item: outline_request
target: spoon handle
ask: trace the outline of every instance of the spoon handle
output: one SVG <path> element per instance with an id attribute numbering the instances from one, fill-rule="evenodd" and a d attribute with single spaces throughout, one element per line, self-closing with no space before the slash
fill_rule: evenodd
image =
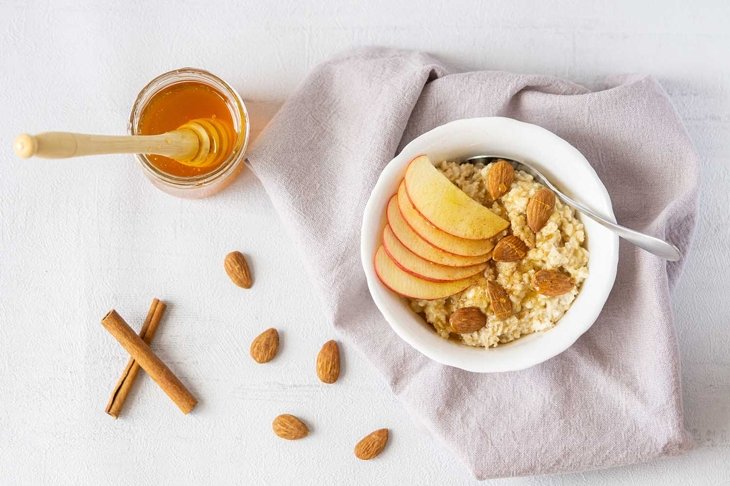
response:
<path id="1" fill-rule="evenodd" d="M 67 158 L 80 156 L 104 154 L 137 153 L 157 154 L 177 159 L 188 157 L 197 153 L 199 146 L 199 139 L 190 129 L 172 131 L 159 135 L 137 136 L 116 136 L 94 135 L 65 132 L 48 132 L 35 135 L 22 134 L 17 137 L 14 143 L 15 153 L 22 158 L 28 158 L 34 156 L 45 158 Z"/>
<path id="2" fill-rule="evenodd" d="M 660 239 L 617 224 L 602 217 L 582 204 L 574 200 L 552 187 L 553 191 L 567 204 L 573 207 L 600 224 L 612 230 L 621 237 L 635 245 L 653 254 L 669 261 L 676 261 L 680 259 L 682 255 L 676 246 L 670 243 Z"/>

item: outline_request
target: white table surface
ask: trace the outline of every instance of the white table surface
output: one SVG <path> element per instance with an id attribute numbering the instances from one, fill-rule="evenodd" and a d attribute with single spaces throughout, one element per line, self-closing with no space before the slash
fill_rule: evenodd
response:
<path id="1" fill-rule="evenodd" d="M 229 190 L 209 200 L 189 201 L 169 197 L 148 184 L 130 156 L 111 156 L 69 161 L 16 161 L 10 149 L 12 138 L 21 131 L 69 130 L 121 134 L 136 92 L 157 73 L 187 65 L 205 67 L 230 81 L 248 100 L 257 131 L 315 64 L 345 47 L 375 44 L 427 50 L 464 69 L 496 69 L 553 74 L 587 84 L 611 73 L 640 72 L 657 76 L 670 95 L 695 142 L 703 164 L 702 201 L 696 242 L 675 296 L 676 323 L 681 347 L 687 425 L 698 447 L 686 455 L 645 464 L 581 474 L 504 480 L 498 484 L 728 484 L 730 473 L 730 311 L 728 304 L 730 239 L 730 43 L 728 2 L 482 1 L 355 1 L 101 2 L 93 0 L 4 0 L 0 5 L 0 453 L 0 484 L 466 484 L 474 481 L 468 471 L 415 420 L 408 415 L 364 358 L 344 342 L 345 371 L 336 386 L 319 385 L 312 367 L 319 345 L 335 335 L 323 322 L 296 249 L 287 238 L 259 182 L 247 171 Z M 138 327 L 153 295 L 171 302 L 153 347 L 202 400 L 192 415 L 183 416 L 148 377 L 142 375 L 121 419 L 114 421 L 103 412 L 108 395 L 127 358 L 121 349 L 98 322 L 111 306 Z M 247 293 L 231 285 L 222 268 L 223 255 L 234 248 L 252 255 L 256 286 Z M 283 330 L 280 357 L 266 367 L 253 364 L 247 352 L 250 339 L 269 325 Z M 285 443 L 271 434 L 270 420 L 282 411 L 298 414 L 312 424 L 313 434 L 303 442 Z M 362 434 L 383 426 L 393 429 L 387 452 L 371 464 L 354 460 L 351 449 Z"/>

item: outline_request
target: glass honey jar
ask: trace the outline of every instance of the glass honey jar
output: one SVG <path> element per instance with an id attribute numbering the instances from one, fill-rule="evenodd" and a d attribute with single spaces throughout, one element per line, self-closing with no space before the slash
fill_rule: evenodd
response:
<path id="1" fill-rule="evenodd" d="M 160 155 L 142 154 L 136 156 L 145 174 L 157 188 L 175 196 L 187 198 L 203 198 L 214 194 L 228 186 L 243 169 L 245 152 L 248 144 L 250 128 L 246 106 L 234 88 L 218 77 L 209 72 L 193 68 L 182 68 L 165 73 L 150 81 L 139 93 L 133 105 L 129 121 L 129 134 L 134 135 L 155 135 L 174 130 L 193 119 L 215 119 L 224 126 L 231 139 L 224 144 L 225 155 L 214 165 L 202 167 L 194 167 Z"/>

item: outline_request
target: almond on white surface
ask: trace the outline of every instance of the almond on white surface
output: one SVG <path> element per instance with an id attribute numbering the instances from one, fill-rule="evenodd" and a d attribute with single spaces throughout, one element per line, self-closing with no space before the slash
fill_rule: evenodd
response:
<path id="1" fill-rule="evenodd" d="M 234 284 L 242 288 L 247 289 L 252 288 L 253 281 L 247 260 L 241 252 L 237 251 L 233 251 L 226 255 L 224 262 L 224 267 L 229 277 Z"/>
<path id="2" fill-rule="evenodd" d="M 340 356 L 339 347 L 335 340 L 330 340 L 323 345 L 316 359 L 316 371 L 319 379 L 324 383 L 331 384 L 336 382 L 339 377 L 340 371 Z"/>
<path id="3" fill-rule="evenodd" d="M 357 458 L 363 460 L 370 460 L 378 456 L 383 450 L 388 442 L 389 434 L 389 430 L 385 428 L 374 431 L 363 438 L 355 445 L 354 453 Z"/>
<path id="4" fill-rule="evenodd" d="M 258 363 L 262 364 L 271 361 L 277 354 L 279 346 L 279 336 L 278 331 L 274 328 L 269 328 L 257 336 L 252 342 L 250 346 L 250 356 Z"/>
<path id="5" fill-rule="evenodd" d="M 290 440 L 297 440 L 307 436 L 309 432 L 308 427 L 296 416 L 289 414 L 283 414 L 276 417 L 272 423 L 272 429 L 276 435 L 283 439 Z"/>

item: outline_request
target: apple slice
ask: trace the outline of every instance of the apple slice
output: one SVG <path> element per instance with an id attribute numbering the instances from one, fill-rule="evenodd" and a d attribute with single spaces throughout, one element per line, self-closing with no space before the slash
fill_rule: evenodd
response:
<path id="1" fill-rule="evenodd" d="M 376 252 L 374 263 L 375 271 L 382 283 L 391 290 L 403 296 L 415 299 L 433 300 L 450 296 L 466 289 L 474 282 L 474 278 L 469 278 L 447 282 L 433 282 L 419 278 L 401 269 L 390 257 L 382 245 Z"/>
<path id="2" fill-rule="evenodd" d="M 459 280 L 473 276 L 481 272 L 486 268 L 486 264 L 482 264 L 465 267 L 453 267 L 437 264 L 426 260 L 420 257 L 409 250 L 395 237 L 389 225 L 385 226 L 383 234 L 383 246 L 385 250 L 394 262 L 403 270 L 420 278 L 431 281 L 440 282 Z"/>
<path id="3" fill-rule="evenodd" d="M 406 171 L 405 180 L 406 189 L 410 199 L 416 209 L 432 224 L 443 231 L 452 235 L 471 240 L 477 240 L 490 238 L 508 227 L 509 223 L 470 197 L 455 185 L 433 165 L 427 156 L 419 156 L 411 161 Z"/>
<path id="4" fill-rule="evenodd" d="M 432 262 L 443 265 L 458 267 L 465 267 L 484 263 L 490 259 L 491 254 L 470 257 L 457 255 L 447 252 L 436 247 L 429 243 L 418 235 L 405 221 L 398 207 L 397 195 L 394 195 L 389 201 L 386 212 L 388 222 L 396 238 L 407 248 L 420 257 Z"/>
<path id="5" fill-rule="evenodd" d="M 399 208 L 403 217 L 410 227 L 421 237 L 433 245 L 445 251 L 455 254 L 465 256 L 479 256 L 487 254 L 491 251 L 494 245 L 490 240 L 471 240 L 458 237 L 445 232 L 434 226 L 420 214 L 413 205 L 408 196 L 404 182 L 401 182 L 398 191 L 398 202 Z"/>

